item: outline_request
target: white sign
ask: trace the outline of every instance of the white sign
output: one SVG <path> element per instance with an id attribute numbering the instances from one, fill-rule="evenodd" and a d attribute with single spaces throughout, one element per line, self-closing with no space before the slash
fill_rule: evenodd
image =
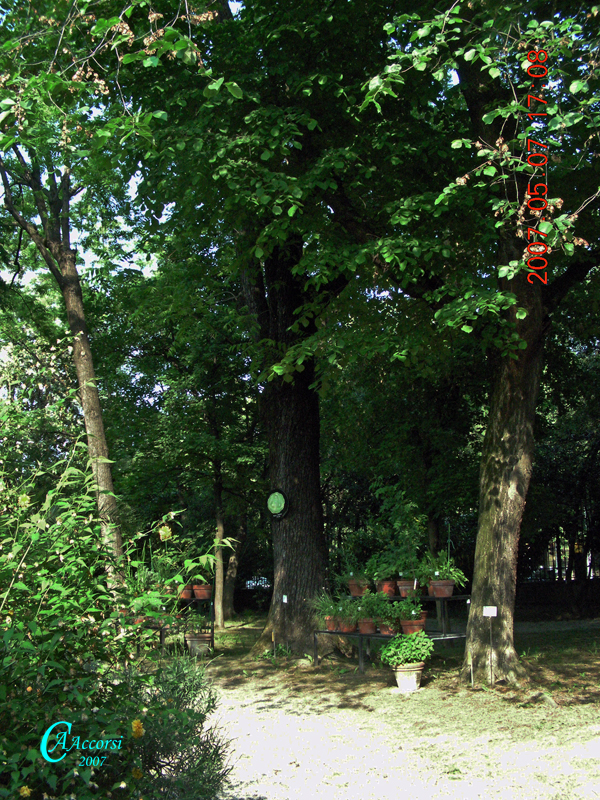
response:
<path id="1" fill-rule="evenodd" d="M 483 609 L 483 616 L 486 617 L 496 617 L 497 615 L 497 607 L 495 606 L 484 606 Z"/>
<path id="2" fill-rule="evenodd" d="M 287 604 L 287 595 L 283 595 L 282 601 Z"/>

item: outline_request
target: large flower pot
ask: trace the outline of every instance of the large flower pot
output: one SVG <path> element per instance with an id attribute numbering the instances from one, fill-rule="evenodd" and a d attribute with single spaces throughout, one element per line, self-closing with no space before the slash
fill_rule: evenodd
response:
<path id="1" fill-rule="evenodd" d="M 414 579 L 406 580 L 402 579 L 397 581 L 398 590 L 401 596 L 406 598 L 411 591 L 418 589 L 419 585 L 418 580 L 416 583 L 416 588 Z"/>
<path id="2" fill-rule="evenodd" d="M 358 629 L 361 634 L 376 634 L 376 625 L 374 620 L 366 618 L 364 619 L 359 619 L 358 624 Z"/>
<path id="3" fill-rule="evenodd" d="M 427 587 L 427 591 L 429 596 L 434 596 L 434 591 L 432 583 L 430 581 Z"/>
<path id="4" fill-rule="evenodd" d="M 345 620 L 340 620 L 338 627 L 340 632 L 345 633 L 354 633 L 357 629 L 357 624 L 353 622 L 349 622 Z"/>
<path id="5" fill-rule="evenodd" d="M 421 677 L 424 666 L 424 662 L 407 664 L 393 668 L 395 674 L 397 685 L 401 692 L 408 693 L 415 691 L 420 687 Z"/>
<path id="6" fill-rule="evenodd" d="M 348 580 L 348 585 L 350 593 L 352 597 L 360 597 L 364 595 L 368 588 L 368 582 L 358 579 L 352 578 Z"/>
<path id="7" fill-rule="evenodd" d="M 400 621 L 402 629 L 402 634 L 412 634 L 424 629 L 425 623 L 425 619 L 419 618 L 415 618 L 417 619 L 403 620 Z"/>
<path id="8" fill-rule="evenodd" d="M 394 635 L 394 632 L 392 628 L 388 625 L 380 621 L 379 624 L 379 629 L 381 634 L 386 635 Z"/>
<path id="9" fill-rule="evenodd" d="M 433 589 L 433 595 L 436 597 L 448 597 L 452 596 L 454 588 L 455 582 L 454 580 L 433 580 L 430 584 Z"/>
<path id="10" fill-rule="evenodd" d="M 207 654 L 210 650 L 210 633 L 185 633 L 185 640 L 191 655 L 197 657 Z"/>
<path id="11" fill-rule="evenodd" d="M 193 595 L 193 589 L 192 585 L 185 585 L 180 592 L 179 599 L 186 600 L 192 599 Z"/>
<path id="12" fill-rule="evenodd" d="M 390 580 L 388 581 L 378 581 L 376 585 L 378 592 L 382 592 L 386 594 L 391 597 L 395 597 L 396 587 L 396 580 Z"/>
<path id="13" fill-rule="evenodd" d="M 331 631 L 335 631 L 338 629 L 337 618 L 328 615 L 325 619 L 326 630 Z"/>
<path id="14" fill-rule="evenodd" d="M 212 593 L 212 586 L 208 584 L 197 584 L 193 586 L 193 592 L 196 599 L 206 600 L 211 599 Z"/>

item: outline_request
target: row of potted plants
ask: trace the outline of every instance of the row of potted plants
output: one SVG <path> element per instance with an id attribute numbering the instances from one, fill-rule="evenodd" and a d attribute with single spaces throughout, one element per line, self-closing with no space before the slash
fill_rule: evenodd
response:
<path id="1" fill-rule="evenodd" d="M 416 591 L 419 586 L 428 586 L 430 595 L 441 597 L 451 596 L 455 585 L 461 587 L 466 584 L 466 576 L 456 565 L 453 559 L 444 553 L 436 557 L 429 553 L 418 563 L 404 555 L 396 553 L 392 550 L 388 550 L 371 557 L 363 570 L 351 570 L 341 576 L 341 581 L 347 584 L 352 596 L 359 597 L 363 595 L 372 581 L 376 584 L 377 590 L 391 596 L 396 595 L 396 586 L 401 596 L 407 597 L 410 591 Z"/>
<path id="2" fill-rule="evenodd" d="M 427 612 L 423 610 L 417 594 L 413 593 L 404 600 L 391 603 L 384 592 L 372 593 L 368 590 L 358 599 L 347 598 L 335 599 L 325 593 L 312 601 L 318 624 L 325 625 L 327 630 L 353 634 L 358 628 L 360 633 L 369 634 L 375 633 L 378 626 L 381 633 L 390 635 L 401 630 L 405 633 L 411 633 L 424 628 Z"/>

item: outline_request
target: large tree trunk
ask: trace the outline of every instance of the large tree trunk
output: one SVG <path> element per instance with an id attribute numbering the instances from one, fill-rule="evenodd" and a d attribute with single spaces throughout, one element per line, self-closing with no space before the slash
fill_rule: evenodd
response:
<path id="1" fill-rule="evenodd" d="M 272 646 L 272 636 L 276 643 L 287 643 L 297 652 L 307 652 L 311 645 L 313 624 L 308 602 L 326 586 L 327 551 L 323 528 L 323 516 L 320 495 L 320 460 L 319 447 L 320 425 L 318 394 L 310 386 L 315 380 L 313 359 L 306 359 L 301 372 L 295 372 L 290 383 L 278 377 L 267 384 L 261 396 L 261 415 L 269 443 L 269 474 L 271 490 L 281 490 L 288 498 L 289 510 L 283 518 L 272 520 L 274 563 L 274 590 L 266 626 L 254 649 L 256 654 Z M 276 344 L 265 357 L 262 366 L 267 367 L 281 358 L 281 350 L 298 341 L 304 334 L 289 330 L 298 317 L 293 312 L 310 299 L 304 289 L 306 278 L 292 273 L 302 255 L 302 240 L 298 237 L 276 247 L 252 280 L 248 274 L 244 276 L 243 285 L 246 302 L 259 323 L 259 336 Z M 305 330 L 308 335 L 316 329 L 313 320 Z"/>
<path id="2" fill-rule="evenodd" d="M 519 535 L 533 464 L 535 411 L 540 383 L 543 353 L 544 319 L 540 290 L 528 283 L 526 274 L 520 274 L 511 283 L 511 289 L 517 294 L 519 306 L 528 310 L 525 320 L 515 320 L 519 334 L 527 344 L 526 350 L 519 350 L 516 358 L 499 357 L 493 368 L 493 382 L 490 409 L 481 462 L 479 520 L 475 557 L 474 576 L 462 676 L 465 681 L 470 681 L 469 654 L 472 661 L 474 674 L 477 680 L 490 681 L 490 657 L 494 679 L 517 684 L 526 675 L 514 647 L 513 633 Z M 483 606 L 497 606 L 497 617 L 493 619 L 493 648 L 490 655 L 489 620 L 482 616 Z M 515 240 L 504 243 L 502 264 L 519 257 Z"/>
<path id="3" fill-rule="evenodd" d="M 224 580 L 223 597 L 223 617 L 224 621 L 230 620 L 235 617 L 234 600 L 234 595 L 236 579 L 240 556 L 244 545 L 247 534 L 247 517 L 245 513 L 240 515 L 238 528 L 237 539 L 234 550 L 230 555 Z"/>
<path id="4" fill-rule="evenodd" d="M 257 649 L 269 647 L 273 635 L 276 643 L 285 643 L 298 652 L 305 652 L 310 645 L 313 623 L 308 601 L 324 588 L 327 560 L 320 495 L 319 450 L 319 409 L 317 393 L 307 387 L 314 379 L 314 365 L 305 361 L 306 369 L 296 377 L 294 384 L 271 384 L 265 398 L 265 417 L 268 427 L 270 458 L 270 490 L 280 490 L 287 496 L 290 511 L 282 518 L 272 520 L 272 528 L 274 559 L 274 590 L 266 627 L 257 645 Z"/>

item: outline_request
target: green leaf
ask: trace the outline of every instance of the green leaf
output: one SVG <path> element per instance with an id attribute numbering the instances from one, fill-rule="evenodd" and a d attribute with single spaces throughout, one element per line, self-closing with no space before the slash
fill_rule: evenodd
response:
<path id="1" fill-rule="evenodd" d="M 272 152 L 268 150 L 264 150 L 260 157 L 262 161 L 266 161 L 270 159 L 273 154 Z"/>
<path id="2" fill-rule="evenodd" d="M 500 70 L 496 67 L 492 67 L 489 71 L 489 73 L 490 77 L 494 78 L 498 78 L 501 74 Z"/>
<path id="3" fill-rule="evenodd" d="M 160 61 L 158 57 L 154 56 L 150 56 L 150 57 L 144 59 L 143 64 L 143 66 L 148 67 L 155 67 L 159 65 Z"/>
<path id="4" fill-rule="evenodd" d="M 507 266 L 501 266 L 499 269 L 498 274 L 499 278 L 507 277 L 505 276 L 510 272 L 510 268 Z"/>
<path id="5" fill-rule="evenodd" d="M 294 204 L 288 210 L 288 216 L 293 217 L 296 212 L 298 208 L 298 206 Z"/>
<path id="6" fill-rule="evenodd" d="M 588 85 L 586 81 L 579 80 L 575 80 L 570 84 L 569 89 L 569 93 L 575 94 L 581 91 L 586 92 L 588 91 Z"/>
<path id="7" fill-rule="evenodd" d="M 497 171 L 496 167 L 489 165 L 490 166 L 486 166 L 483 170 L 483 174 L 494 177 L 496 175 Z"/>
<path id="8" fill-rule="evenodd" d="M 464 57 L 465 61 L 469 62 L 469 61 L 473 60 L 474 56 L 476 55 L 477 51 L 476 49 L 469 49 L 464 55 Z"/>
<path id="9" fill-rule="evenodd" d="M 162 120 L 167 121 L 168 117 L 167 112 L 165 111 L 156 111 L 152 113 L 154 117 Z"/>
<path id="10" fill-rule="evenodd" d="M 473 327 L 467 324 L 466 324 L 461 327 L 461 330 L 466 333 L 470 333 L 473 331 Z"/>
<path id="11" fill-rule="evenodd" d="M 237 99 L 241 99 L 243 96 L 243 92 L 236 82 L 226 82 L 226 86 L 229 92 Z"/>
<path id="12" fill-rule="evenodd" d="M 516 318 L 519 319 L 525 319 L 527 316 L 527 311 L 523 308 L 518 308 L 516 312 Z"/>

